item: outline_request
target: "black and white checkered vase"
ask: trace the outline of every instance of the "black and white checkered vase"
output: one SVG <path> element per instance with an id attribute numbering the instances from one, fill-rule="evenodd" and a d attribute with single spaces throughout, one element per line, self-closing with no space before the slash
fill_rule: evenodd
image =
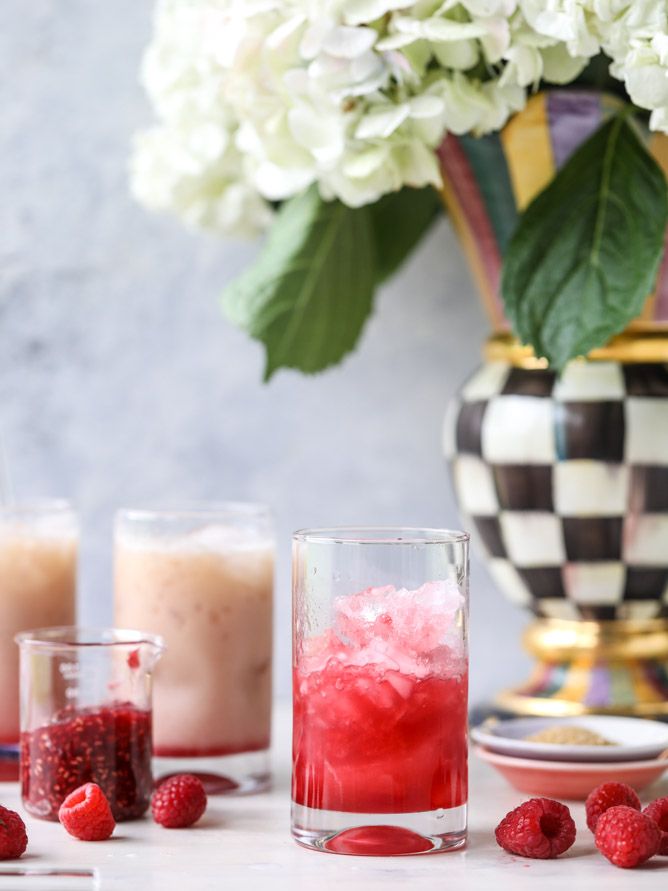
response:
<path id="1" fill-rule="evenodd" d="M 502 362 L 486 363 L 463 387 L 445 422 L 445 445 L 460 508 L 487 555 L 489 568 L 497 584 L 513 602 L 528 607 L 539 616 L 562 619 L 649 619 L 668 616 L 668 365 L 571 362 L 560 379 L 551 370 L 523 370 Z"/>

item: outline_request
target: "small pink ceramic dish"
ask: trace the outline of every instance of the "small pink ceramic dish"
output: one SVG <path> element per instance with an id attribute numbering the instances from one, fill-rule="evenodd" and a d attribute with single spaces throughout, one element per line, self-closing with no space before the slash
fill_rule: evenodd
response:
<path id="1" fill-rule="evenodd" d="M 480 758 L 490 764 L 515 788 L 530 795 L 572 800 L 584 800 L 592 789 L 602 783 L 610 781 L 625 782 L 637 790 L 641 790 L 660 777 L 668 768 L 668 759 L 664 758 L 631 762 L 602 762 L 596 763 L 547 761 L 502 755 L 475 745 L 474 750 Z"/>
<path id="2" fill-rule="evenodd" d="M 537 717 L 515 718 L 501 721 L 493 719 L 471 729 L 471 737 L 475 743 L 499 754 L 545 761 L 600 762 L 638 761 L 660 757 L 662 752 L 668 750 L 668 724 L 641 718 L 601 715 L 558 718 L 543 718 Z M 554 744 L 529 740 L 529 736 L 543 730 L 573 726 L 593 732 L 609 741 L 611 745 Z"/>

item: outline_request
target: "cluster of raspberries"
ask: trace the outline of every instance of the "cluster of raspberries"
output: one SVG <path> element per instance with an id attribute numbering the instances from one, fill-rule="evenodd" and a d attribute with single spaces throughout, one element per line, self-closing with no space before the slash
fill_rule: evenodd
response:
<path id="1" fill-rule="evenodd" d="M 594 835 L 596 847 L 614 865 L 623 868 L 634 868 L 656 855 L 668 855 L 668 797 L 660 798 L 652 802 L 643 809 L 635 791 L 625 783 L 608 782 L 594 789 L 586 799 L 586 818 L 588 827 Z M 527 801 L 506 815 L 496 828 L 496 840 L 501 847 L 512 854 L 539 859 L 554 858 L 568 850 L 575 841 L 576 827 L 568 807 L 552 799 L 535 798 Z"/>
<path id="2" fill-rule="evenodd" d="M 96 783 L 88 783 L 70 793 L 59 808 L 59 821 L 70 835 L 83 841 L 104 841 L 113 834 L 116 823 L 109 803 L 101 788 Z M 169 828 L 183 828 L 193 825 L 203 814 L 207 805 L 207 797 L 201 781 L 193 775 L 181 774 L 172 777 L 161 783 L 153 793 L 151 804 L 153 819 L 162 826 Z M 25 852 L 28 841 L 25 824 L 19 814 L 0 806 L 0 860 L 16 859 Z"/>

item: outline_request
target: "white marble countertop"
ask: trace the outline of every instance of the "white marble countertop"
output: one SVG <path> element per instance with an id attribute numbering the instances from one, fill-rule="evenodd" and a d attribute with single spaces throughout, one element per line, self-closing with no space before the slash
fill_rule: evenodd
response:
<path id="1" fill-rule="evenodd" d="M 529 860 L 508 855 L 495 844 L 493 829 L 501 817 L 523 799 L 474 754 L 471 759 L 470 837 L 466 850 L 438 855 L 391 858 L 367 858 L 330 855 L 304 849 L 293 843 L 289 831 L 289 710 L 284 704 L 275 711 L 275 786 L 272 792 L 250 797 L 212 797 L 207 813 L 195 829 L 165 830 L 148 819 L 119 825 L 111 841 L 84 844 L 69 837 L 58 824 L 26 818 L 30 846 L 21 861 L 0 864 L 0 869 L 64 867 L 96 870 L 97 877 L 25 878 L 0 873 L 0 891 L 87 891 L 98 888 L 102 891 L 221 891 L 268 889 L 273 891 L 385 889 L 392 888 L 467 891 L 524 891 L 592 889 L 604 884 L 607 891 L 618 889 L 665 889 L 668 884 L 668 858 L 656 858 L 640 870 L 631 871 L 615 869 L 596 852 L 591 834 L 585 826 L 583 805 L 570 806 L 578 828 L 577 842 L 565 856 L 553 861 Z M 16 784 L 0 783 L 0 803 L 22 813 Z M 666 778 L 642 799 L 668 794 Z"/>

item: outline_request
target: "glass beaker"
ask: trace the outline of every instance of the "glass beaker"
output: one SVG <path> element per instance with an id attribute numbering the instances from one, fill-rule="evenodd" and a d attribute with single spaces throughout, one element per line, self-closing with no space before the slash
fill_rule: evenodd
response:
<path id="1" fill-rule="evenodd" d="M 118 513 L 115 526 L 115 624 L 126 627 L 141 627 L 162 635 L 169 650 L 156 671 L 154 705 L 155 768 L 159 776 L 176 772 L 190 772 L 200 776 L 208 793 L 257 791 L 268 786 L 271 713 L 272 615 L 275 546 L 271 516 L 265 506 L 246 503 L 210 503 L 173 510 L 125 510 Z"/>
<path id="2" fill-rule="evenodd" d="M 296 841 L 306 846 L 337 853 L 376 855 L 431 853 L 461 847 L 466 841 L 467 770 L 468 594 L 468 534 L 437 529 L 347 528 L 300 531 L 293 538 L 293 740 L 292 831 Z"/>
<path id="3" fill-rule="evenodd" d="M 0 745 L 12 748 L 16 760 L 19 740 L 19 660 L 14 638 L 17 633 L 38 626 L 58 626 L 75 624 L 75 614 L 78 534 L 77 516 L 68 502 L 58 500 L 41 500 L 0 505 L 0 702 Z"/>
<path id="4" fill-rule="evenodd" d="M 30 815 L 57 821 L 59 807 L 70 792 L 87 782 L 97 783 L 105 793 L 117 822 L 141 817 L 148 808 L 153 784 L 151 764 L 152 749 L 151 677 L 156 662 L 165 647 L 159 637 L 132 630 L 55 627 L 22 632 L 16 638 L 20 651 L 20 708 L 21 714 L 20 773 L 23 803 Z"/>

